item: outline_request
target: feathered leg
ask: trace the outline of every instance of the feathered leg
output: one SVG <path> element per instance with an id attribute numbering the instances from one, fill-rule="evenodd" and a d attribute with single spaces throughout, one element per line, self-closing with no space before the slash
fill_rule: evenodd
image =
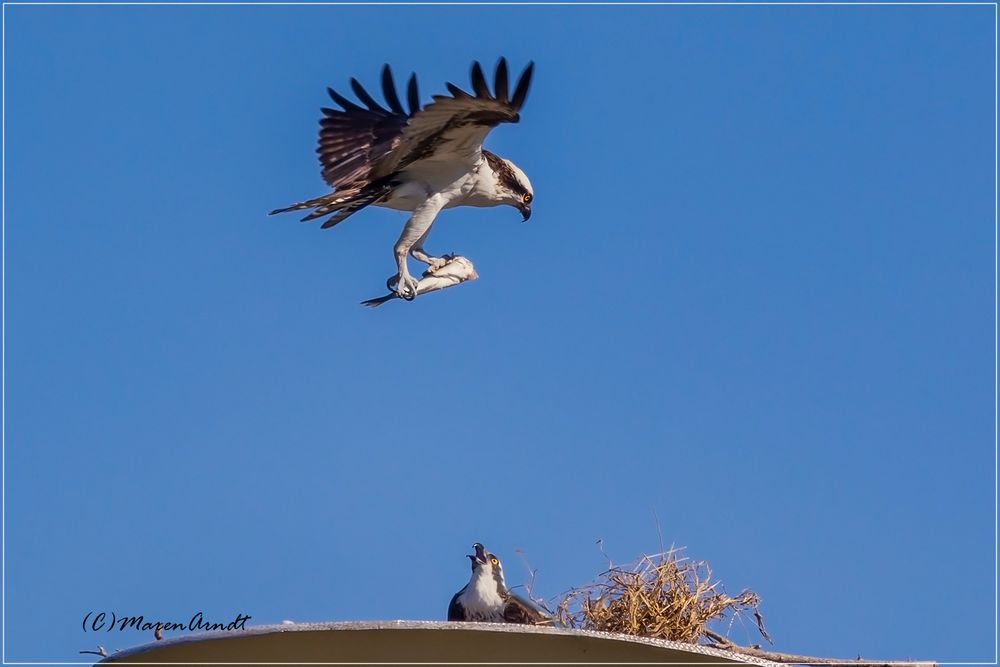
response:
<path id="1" fill-rule="evenodd" d="M 430 226 L 424 233 L 410 249 L 410 255 L 417 260 L 428 265 L 431 272 L 441 268 L 448 263 L 450 256 L 431 256 L 425 252 L 423 245 L 430 231 Z"/>
<path id="2" fill-rule="evenodd" d="M 397 266 L 397 274 L 388 280 L 388 285 L 401 297 L 411 301 L 416 295 L 417 282 L 408 271 L 407 256 L 413 248 L 425 238 L 437 215 L 446 203 L 444 197 L 438 193 L 429 197 L 416 208 L 404 227 L 402 232 L 394 247 L 394 255 Z M 397 284 L 392 288 L 393 282 Z"/>

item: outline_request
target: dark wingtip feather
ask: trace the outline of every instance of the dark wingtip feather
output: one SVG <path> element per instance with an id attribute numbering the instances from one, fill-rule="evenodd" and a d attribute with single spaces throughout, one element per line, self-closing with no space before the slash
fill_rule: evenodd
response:
<path id="1" fill-rule="evenodd" d="M 412 73 L 409 81 L 407 93 L 410 110 L 411 116 L 420 110 L 420 105 L 418 87 L 416 74 Z"/>
<path id="2" fill-rule="evenodd" d="M 368 108 L 368 110 L 376 112 L 386 113 L 386 110 L 373 98 L 356 78 L 351 78 L 350 83 L 353 90 L 357 96 Z"/>
<path id="3" fill-rule="evenodd" d="M 520 110 L 525 100 L 531 80 L 534 66 L 534 62 L 530 62 L 520 76 L 511 101 L 511 106 L 516 110 Z"/>
<path id="4" fill-rule="evenodd" d="M 401 114 L 406 114 L 398 97 L 394 80 L 390 66 L 386 64 L 383 69 L 382 76 L 382 80 L 383 94 L 389 107 L 394 113 Z"/>
<path id="5" fill-rule="evenodd" d="M 477 97 L 486 98 L 492 97 L 480 63 L 477 61 L 473 63 L 471 73 L 471 80 L 473 89 Z"/>
<path id="6" fill-rule="evenodd" d="M 449 91 L 455 98 L 472 97 L 471 95 L 454 84 L 449 82 L 445 84 Z"/>
<path id="7" fill-rule="evenodd" d="M 494 86 L 497 100 L 503 103 L 508 103 L 509 83 L 508 71 L 506 59 L 501 57 L 497 64 L 495 72 L 495 81 Z"/>
<path id="8" fill-rule="evenodd" d="M 363 109 L 338 93 L 328 86 L 327 91 L 332 100 L 339 105 L 346 111 L 357 110 Z"/>

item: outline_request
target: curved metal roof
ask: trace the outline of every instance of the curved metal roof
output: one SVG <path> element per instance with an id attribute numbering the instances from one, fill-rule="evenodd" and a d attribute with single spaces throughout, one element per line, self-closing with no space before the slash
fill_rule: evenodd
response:
<path id="1" fill-rule="evenodd" d="M 684 664 L 748 664 L 772 667 L 775 663 L 697 645 L 602 632 L 507 624 L 399 620 L 395 621 L 300 623 L 250 627 L 243 631 L 204 633 L 165 639 L 115 653 L 101 662 L 185 663 L 190 664 L 249 662 L 258 664 L 356 662 L 527 662 L 650 662 Z"/>

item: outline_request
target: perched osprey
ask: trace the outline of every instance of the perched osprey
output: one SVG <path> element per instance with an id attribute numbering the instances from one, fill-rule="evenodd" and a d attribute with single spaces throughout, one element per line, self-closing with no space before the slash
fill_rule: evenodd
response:
<path id="1" fill-rule="evenodd" d="M 526 174 L 513 163 L 482 148 L 483 141 L 491 129 L 501 123 L 516 123 L 527 94 L 534 66 L 529 62 L 510 95 L 507 63 L 502 57 L 497 64 L 491 92 L 480 64 L 475 61 L 471 72 L 472 94 L 448 82 L 449 95 L 435 95 L 432 102 L 421 108 L 415 74 L 410 78 L 407 90 L 409 113 L 402 107 L 389 65 L 383 68 L 381 84 L 388 109 L 380 105 L 355 78 L 350 85 L 364 107 L 328 88 L 328 94 L 342 109 L 323 108 L 318 151 L 324 179 L 334 192 L 270 212 L 313 209 L 303 221 L 330 215 L 321 227 L 330 228 L 370 204 L 413 212 L 393 249 L 398 272 L 386 282 L 402 298 L 410 300 L 416 296 L 417 282 L 407 268 L 407 253 L 436 269 L 448 260 L 428 254 L 423 246 L 434 220 L 442 209 L 464 205 L 484 207 L 510 204 L 520 211 L 525 221 L 530 217 L 533 192 Z"/>
<path id="2" fill-rule="evenodd" d="M 469 583 L 453 596 L 448 609 L 448 621 L 471 621 L 547 625 L 552 625 L 552 619 L 538 610 L 535 606 L 512 593 L 506 587 L 500 562 L 496 556 L 486 551 L 482 543 L 473 544 L 475 554 L 467 556 L 472 560 L 472 573 Z"/>

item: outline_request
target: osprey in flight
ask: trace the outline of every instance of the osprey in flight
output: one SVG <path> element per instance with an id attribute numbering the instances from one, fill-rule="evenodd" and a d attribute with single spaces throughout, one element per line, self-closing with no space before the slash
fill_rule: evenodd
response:
<path id="1" fill-rule="evenodd" d="M 468 556 L 472 562 L 472 573 L 469 583 L 454 595 L 449 605 L 448 621 L 471 621 L 544 625 L 553 625 L 552 618 L 539 611 L 534 605 L 509 591 L 506 586 L 500 561 L 495 555 L 487 552 L 482 544 L 476 543 L 473 547 L 475 554 Z"/>
<path id="2" fill-rule="evenodd" d="M 414 299 L 418 284 L 407 268 L 407 254 L 437 270 L 449 260 L 428 254 L 423 247 L 433 222 L 441 209 L 464 205 L 483 207 L 509 205 L 519 209 L 525 221 L 530 217 L 533 192 L 526 174 L 513 163 L 484 149 L 482 143 L 491 129 L 501 123 L 516 123 L 527 94 L 534 65 L 529 62 L 510 94 L 507 62 L 502 57 L 497 64 L 492 92 L 478 61 L 473 64 L 471 72 L 472 94 L 448 82 L 449 95 L 435 95 L 432 102 L 421 108 L 415 74 L 410 79 L 407 89 L 408 113 L 401 104 L 389 65 L 383 67 L 381 84 L 388 109 L 379 104 L 355 78 L 350 85 L 364 107 L 328 88 L 328 94 L 342 109 L 323 108 L 318 151 L 324 179 L 334 192 L 270 212 L 313 209 L 302 221 L 329 216 L 321 227 L 330 228 L 370 204 L 413 212 L 393 249 L 398 272 L 388 280 L 388 286 L 404 299 Z"/>

